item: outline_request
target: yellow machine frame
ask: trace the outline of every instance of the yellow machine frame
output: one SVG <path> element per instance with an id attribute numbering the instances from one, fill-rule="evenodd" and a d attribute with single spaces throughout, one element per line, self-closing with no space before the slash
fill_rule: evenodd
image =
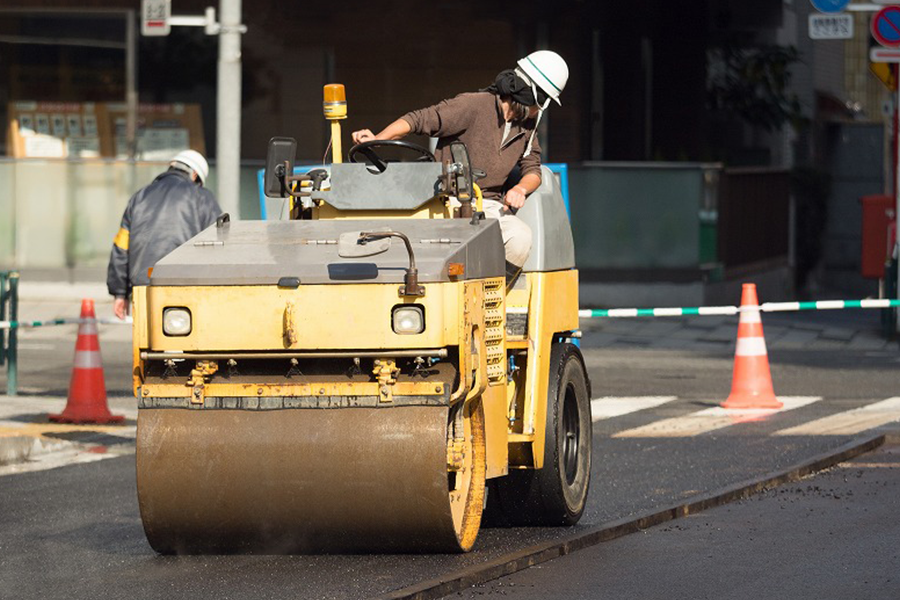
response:
<path id="1" fill-rule="evenodd" d="M 578 329 L 578 276 L 576 270 L 525 273 L 526 287 L 506 293 L 503 280 L 469 280 L 425 285 L 425 296 L 413 300 L 444 324 L 413 337 L 394 334 L 386 319 L 372 319 L 373 314 L 387 315 L 398 301 L 396 284 L 308 285 L 292 291 L 268 286 L 174 287 L 138 287 L 134 289 L 134 393 L 140 397 L 191 397 L 200 402 L 206 396 L 311 396 L 374 395 L 389 396 L 444 394 L 443 384 L 392 381 L 389 374 L 367 383 L 349 382 L 271 384 L 265 381 L 234 384 L 212 378 L 220 366 L 213 360 L 199 360 L 187 383 L 151 383 L 146 380 L 143 352 L 252 351 L 303 349 L 383 351 L 388 362 L 393 350 L 459 347 L 460 384 L 451 397 L 451 402 L 481 400 L 484 408 L 488 478 L 505 475 L 509 469 L 543 467 L 550 349 L 557 336 Z M 447 198 L 434 198 L 415 211 L 341 211 L 323 202 L 312 208 L 312 219 L 450 218 L 454 207 Z M 187 337 L 166 337 L 162 332 L 162 307 L 187 307 L 196 326 Z M 329 97 L 326 90 L 326 115 L 332 126 L 333 162 L 340 162 L 340 119 L 347 117 L 342 86 Z M 506 311 L 528 311 L 527 335 L 516 337 L 506 334 Z M 518 370 L 507 378 L 508 356 L 516 357 Z M 315 307 L 309 318 L 302 318 L 294 306 Z M 476 209 L 481 210 L 481 191 L 475 185 Z M 336 335 L 336 323 L 353 336 Z"/>

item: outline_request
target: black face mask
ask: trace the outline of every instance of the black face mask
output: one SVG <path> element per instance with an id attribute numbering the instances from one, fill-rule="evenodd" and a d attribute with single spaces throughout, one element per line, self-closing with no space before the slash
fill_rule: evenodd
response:
<path id="1" fill-rule="evenodd" d="M 537 99 L 535 99 L 531 86 L 511 69 L 502 71 L 498 74 L 493 84 L 481 91 L 488 91 L 503 96 L 508 96 L 513 100 L 525 106 L 544 105 L 548 98 L 547 94 L 537 87 Z"/>

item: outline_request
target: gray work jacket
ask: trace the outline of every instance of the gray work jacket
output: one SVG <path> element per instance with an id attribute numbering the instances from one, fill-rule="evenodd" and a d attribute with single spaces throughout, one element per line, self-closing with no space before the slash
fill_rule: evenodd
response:
<path id="1" fill-rule="evenodd" d="M 128 203 L 122 219 L 121 228 L 115 238 L 108 267 L 107 284 L 109 293 L 117 297 L 127 297 L 131 292 L 132 286 L 149 284 L 148 269 L 173 250 L 215 222 L 221 211 L 213 193 L 192 181 L 187 173 L 171 168 L 132 196 Z"/>

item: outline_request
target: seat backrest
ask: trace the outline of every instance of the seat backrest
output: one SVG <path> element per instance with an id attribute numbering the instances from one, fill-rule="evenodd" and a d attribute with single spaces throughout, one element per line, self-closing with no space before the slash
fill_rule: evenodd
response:
<path id="1" fill-rule="evenodd" d="M 542 166 L 542 182 L 539 188 L 529 196 L 524 206 L 516 215 L 531 227 L 533 243 L 530 254 L 523 268 L 524 272 L 538 272 L 571 269 L 575 267 L 574 244 L 568 215 L 558 180 L 553 172 L 547 166 Z"/>

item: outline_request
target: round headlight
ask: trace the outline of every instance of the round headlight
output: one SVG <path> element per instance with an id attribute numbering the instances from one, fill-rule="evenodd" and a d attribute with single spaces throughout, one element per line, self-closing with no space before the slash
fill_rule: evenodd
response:
<path id="1" fill-rule="evenodd" d="M 417 334 L 423 332 L 425 327 L 424 312 L 422 306 L 412 305 L 396 306 L 393 311 L 392 320 L 393 331 L 398 334 Z"/>
<path id="2" fill-rule="evenodd" d="M 185 336 L 190 334 L 192 329 L 191 314 L 187 308 L 179 307 L 177 308 L 165 308 L 163 312 L 163 331 L 166 335 L 173 336 Z"/>

